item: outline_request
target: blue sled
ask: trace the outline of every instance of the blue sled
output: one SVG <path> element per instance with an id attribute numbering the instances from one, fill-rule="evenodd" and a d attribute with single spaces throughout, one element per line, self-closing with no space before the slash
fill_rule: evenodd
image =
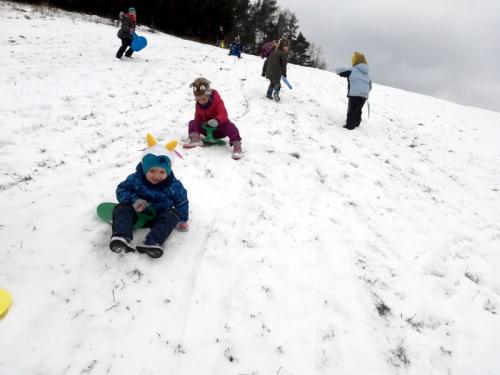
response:
<path id="1" fill-rule="evenodd" d="M 134 33 L 131 45 L 132 50 L 136 52 L 140 51 L 141 50 L 147 46 L 147 40 L 146 38 L 142 36 L 138 36 L 138 35 Z"/>
<path id="2" fill-rule="evenodd" d="M 293 89 L 292 85 L 289 82 L 286 77 L 282 76 L 282 81 L 287 85 L 289 89 Z"/>

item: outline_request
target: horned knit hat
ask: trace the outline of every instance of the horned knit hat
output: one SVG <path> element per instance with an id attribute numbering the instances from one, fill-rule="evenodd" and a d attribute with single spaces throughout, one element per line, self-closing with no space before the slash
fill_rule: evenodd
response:
<path id="1" fill-rule="evenodd" d="M 210 81 L 202 77 L 199 77 L 194 80 L 190 85 L 191 86 L 193 90 L 193 94 L 196 96 L 210 96 L 212 92 L 210 86 Z"/>
<path id="2" fill-rule="evenodd" d="M 359 64 L 367 64 L 367 61 L 365 57 L 362 53 L 356 52 L 355 51 L 352 57 L 352 66 L 355 66 Z"/>
<path id="3" fill-rule="evenodd" d="M 145 174 L 152 168 L 161 168 L 166 171 L 167 175 L 171 173 L 173 163 L 176 155 L 175 148 L 178 142 L 175 140 L 169 142 L 165 145 L 160 145 L 152 134 L 148 133 L 146 139 L 147 143 L 147 147 L 144 151 L 141 161 L 142 167 Z"/>

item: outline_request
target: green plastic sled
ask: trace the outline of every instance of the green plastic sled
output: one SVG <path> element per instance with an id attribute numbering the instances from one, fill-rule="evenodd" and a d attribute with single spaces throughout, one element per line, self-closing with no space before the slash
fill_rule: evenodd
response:
<path id="1" fill-rule="evenodd" d="M 216 129 L 216 128 L 211 127 L 205 123 L 202 127 L 206 132 L 207 133 L 206 137 L 202 139 L 202 141 L 205 146 L 220 145 L 225 145 L 225 141 L 221 139 L 216 139 L 213 134 Z"/>
<path id="2" fill-rule="evenodd" d="M 99 218 L 106 222 L 110 224 L 112 223 L 112 214 L 114 207 L 118 205 L 118 203 L 109 202 L 105 202 L 97 205 L 97 214 Z M 156 215 L 152 209 L 150 209 L 144 213 L 138 213 L 138 219 L 134 225 L 134 229 L 144 228 L 147 222 L 153 220 Z"/>

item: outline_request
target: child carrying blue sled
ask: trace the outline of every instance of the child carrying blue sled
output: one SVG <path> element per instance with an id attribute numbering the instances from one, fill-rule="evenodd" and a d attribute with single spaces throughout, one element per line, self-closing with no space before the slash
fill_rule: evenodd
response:
<path id="1" fill-rule="evenodd" d="M 125 56 L 131 58 L 134 51 L 132 48 L 132 44 L 133 36 L 135 32 L 136 22 L 137 21 L 135 8 L 130 7 L 127 13 L 121 12 L 120 11 L 119 18 L 121 22 L 121 26 L 117 34 L 117 36 L 121 39 L 122 45 L 118 50 L 116 54 L 116 58 L 121 59 L 125 52 Z"/>

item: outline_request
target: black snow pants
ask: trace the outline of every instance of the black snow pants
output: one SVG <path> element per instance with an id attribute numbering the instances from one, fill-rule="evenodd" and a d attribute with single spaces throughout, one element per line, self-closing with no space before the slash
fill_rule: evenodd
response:
<path id="1" fill-rule="evenodd" d="M 351 130 L 359 126 L 361 122 L 362 118 L 362 109 L 367 99 L 362 97 L 356 97 L 352 96 L 354 97 L 349 97 L 347 117 L 346 124 L 346 128 Z"/>
<path id="2" fill-rule="evenodd" d="M 120 38 L 122 42 L 122 43 L 121 47 L 118 50 L 116 54 L 116 57 L 121 59 L 124 53 L 126 57 L 131 57 L 131 56 L 133 53 L 134 52 L 131 47 L 132 39 L 126 38 Z M 128 46 L 129 47 L 127 51 L 125 52 Z"/>

